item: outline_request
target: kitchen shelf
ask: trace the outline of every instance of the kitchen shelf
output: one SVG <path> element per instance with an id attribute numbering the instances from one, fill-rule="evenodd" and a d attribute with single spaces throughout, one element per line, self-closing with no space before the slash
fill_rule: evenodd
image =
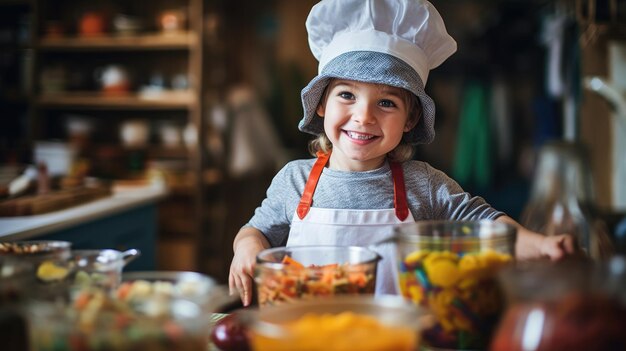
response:
<path id="1" fill-rule="evenodd" d="M 131 93 L 115 95 L 96 92 L 67 92 L 51 94 L 44 94 L 37 98 L 37 103 L 40 107 L 55 108 L 68 108 L 73 107 L 77 108 L 110 109 L 144 109 L 167 110 L 181 110 L 190 109 L 196 102 L 196 98 L 191 92 L 185 91 L 179 92 L 166 92 L 148 95 L 137 93 Z"/>
<path id="2" fill-rule="evenodd" d="M 172 34 L 164 34 L 160 33 L 150 34 L 118 36 L 80 37 L 44 38 L 40 39 L 38 46 L 41 51 L 66 51 L 99 50 L 118 51 L 141 50 L 173 50 L 178 49 L 185 50 L 196 46 L 197 42 L 197 36 L 190 32 L 183 32 Z"/>

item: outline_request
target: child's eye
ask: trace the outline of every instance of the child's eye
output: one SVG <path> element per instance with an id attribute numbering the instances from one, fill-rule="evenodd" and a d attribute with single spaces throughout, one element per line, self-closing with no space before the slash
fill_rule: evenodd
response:
<path id="1" fill-rule="evenodd" d="M 396 105 L 393 101 L 389 100 L 381 100 L 379 103 L 380 106 L 385 107 L 396 107 Z"/>
<path id="2" fill-rule="evenodd" d="M 351 93 L 347 92 L 341 92 L 337 95 L 340 96 L 342 98 L 352 100 L 354 97 L 355 96 Z"/>

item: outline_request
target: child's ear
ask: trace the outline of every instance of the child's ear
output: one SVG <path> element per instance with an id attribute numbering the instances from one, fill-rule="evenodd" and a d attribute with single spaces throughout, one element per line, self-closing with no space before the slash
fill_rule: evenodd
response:
<path id="1" fill-rule="evenodd" d="M 419 120 L 419 116 L 418 118 L 411 119 L 407 121 L 404 128 L 404 132 L 408 132 L 414 128 L 417 124 Z"/>
<path id="2" fill-rule="evenodd" d="M 317 107 L 316 112 L 320 117 L 324 117 L 325 112 L 325 108 L 324 104 L 320 103 Z"/>

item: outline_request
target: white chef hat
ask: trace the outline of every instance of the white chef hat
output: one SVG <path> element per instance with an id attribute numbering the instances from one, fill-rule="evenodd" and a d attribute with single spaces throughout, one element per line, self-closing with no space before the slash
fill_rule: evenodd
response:
<path id="1" fill-rule="evenodd" d="M 429 144 L 434 138 L 434 124 L 435 106 L 431 98 L 425 93 L 424 88 L 430 70 L 438 66 L 456 51 L 456 42 L 447 32 L 441 16 L 431 3 L 425 0 L 323 0 L 312 8 L 306 22 L 311 51 L 319 62 L 318 74 L 301 92 L 304 111 L 304 116 L 299 125 L 300 130 L 317 135 L 323 132 L 323 120 L 314 114 L 321 97 L 330 79 L 337 78 L 390 85 L 406 89 L 414 93 L 421 101 L 423 112 L 419 124 L 404 136 L 405 141 L 414 144 Z"/>

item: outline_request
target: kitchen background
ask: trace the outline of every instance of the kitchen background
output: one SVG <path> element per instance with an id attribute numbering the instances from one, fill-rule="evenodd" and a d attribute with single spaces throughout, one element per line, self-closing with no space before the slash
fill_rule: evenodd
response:
<path id="1" fill-rule="evenodd" d="M 89 0 L 0 0 L 0 160 L 4 199 L 11 196 L 9 185 L 30 163 L 39 169 L 39 193 L 46 173 L 50 181 L 48 192 L 84 186 L 86 180 L 97 178 L 115 192 L 156 184 L 167 184 L 167 195 L 157 201 L 154 253 L 157 268 L 203 271 L 225 282 L 232 253 L 232 239 L 263 198 L 272 176 L 287 160 L 306 157 L 308 136 L 298 131 L 297 124 L 301 117 L 300 90 L 316 75 L 317 65 L 308 48 L 304 23 L 314 0 L 158 0 L 150 2 Z M 419 148 L 416 156 L 453 176 L 466 189 L 520 220 L 539 179 L 535 165 L 542 146 L 553 140 L 577 141 L 586 148 L 584 164 L 576 170 L 589 176 L 589 190 L 578 198 L 586 205 L 589 224 L 608 232 L 618 246 L 624 244 L 626 203 L 626 159 L 623 153 L 626 141 L 626 2 L 614 0 L 539 1 L 433 0 L 458 44 L 458 52 L 430 75 L 427 90 L 437 104 L 436 142 Z M 20 215 L 16 207 L 4 208 L 4 216 Z M 130 222 L 121 222 L 106 228 L 112 232 Z M 0 221 L 8 233 L 13 222 Z M 23 192 L 37 200 L 32 187 Z"/>

